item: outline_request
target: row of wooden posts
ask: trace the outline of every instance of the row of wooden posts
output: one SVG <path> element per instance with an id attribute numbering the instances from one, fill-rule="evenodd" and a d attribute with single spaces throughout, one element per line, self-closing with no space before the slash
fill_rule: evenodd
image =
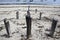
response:
<path id="1" fill-rule="evenodd" d="M 19 12 L 17 10 L 16 15 L 16 19 L 19 19 Z M 39 15 L 39 20 L 41 20 L 42 12 L 40 12 Z M 28 10 L 27 12 L 28 16 L 30 14 Z M 35 11 L 35 13 L 36 13 L 36 12 Z"/>
<path id="2" fill-rule="evenodd" d="M 30 13 L 31 12 L 27 11 L 26 19 L 27 31 L 27 38 L 28 40 L 31 35 L 31 31 L 32 19 L 30 15 Z M 52 22 L 50 33 L 51 34 L 46 34 L 51 37 L 52 37 L 54 33 L 56 27 L 57 21 L 53 19 Z M 5 27 L 7 32 L 7 36 L 10 37 L 10 36 L 9 27 L 10 29 L 9 21 L 7 21 L 6 17 L 4 20 Z M 16 12 L 16 18 L 19 19 L 19 12 Z M 40 21 L 41 19 L 41 14 L 43 13 L 40 13 Z"/>

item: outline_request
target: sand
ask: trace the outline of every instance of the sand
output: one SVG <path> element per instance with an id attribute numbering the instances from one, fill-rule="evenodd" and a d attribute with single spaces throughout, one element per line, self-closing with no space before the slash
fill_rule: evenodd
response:
<path id="1" fill-rule="evenodd" d="M 33 28 L 31 29 L 31 37 L 30 38 L 31 40 L 60 40 L 60 36 L 59 35 L 60 35 L 60 33 L 57 32 L 60 32 L 60 30 L 59 30 L 60 28 L 57 27 L 60 25 L 60 6 L 51 6 L 51 5 L 30 5 L 30 8 L 29 9 L 30 9 L 31 18 L 32 18 L 32 24 L 31 27 Z M 28 10 L 28 5 L 0 5 L 0 28 L 2 28 L 2 29 L 0 29 L 0 40 L 25 40 L 26 39 L 26 36 L 27 34 L 26 34 L 26 31 L 27 31 L 26 29 L 28 28 L 26 28 L 27 26 L 26 26 L 26 20 L 25 17 L 27 13 L 27 10 Z M 58 20 L 57 26 L 54 33 L 54 38 L 51 38 L 51 37 L 47 37 L 45 33 L 49 33 L 49 32 L 45 31 L 46 29 L 49 29 L 51 27 L 51 23 L 53 22 L 51 20 L 54 18 L 55 20 Z M 3 22 L 4 18 L 7 18 L 10 24 L 10 30 L 9 30 L 10 31 L 10 35 L 11 37 L 10 38 L 7 38 L 6 36 L 3 36 L 4 34 L 8 34 L 6 33 L 5 25 L 4 25 L 4 22 Z M 19 11 L 19 19 L 16 19 L 16 12 Z M 39 20 L 39 16 L 40 16 L 39 13 L 42 12 L 42 17 L 41 17 L 41 20 Z M 37 9 L 37 12 L 35 13 L 35 9 Z M 22 35 L 23 35 L 23 36 Z M 57 36 L 56 36 L 57 35 Z M 22 36 L 22 37 L 21 36 Z M 56 37 L 56 38 L 55 38 Z"/>

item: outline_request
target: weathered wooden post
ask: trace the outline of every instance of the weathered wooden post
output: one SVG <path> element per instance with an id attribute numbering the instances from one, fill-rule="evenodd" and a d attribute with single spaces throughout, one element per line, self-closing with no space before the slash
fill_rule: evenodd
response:
<path id="1" fill-rule="evenodd" d="M 37 13 L 37 9 L 35 9 L 35 13 Z"/>
<path id="2" fill-rule="evenodd" d="M 42 13 L 40 11 L 39 16 L 39 20 L 41 20 Z"/>
<path id="3" fill-rule="evenodd" d="M 26 19 L 27 29 L 27 38 L 28 40 L 31 35 L 31 20 L 30 13 L 31 12 L 27 11 Z"/>
<path id="4" fill-rule="evenodd" d="M 51 30 L 50 28 L 50 33 L 46 35 L 52 37 L 53 37 L 53 35 L 55 31 L 56 26 L 58 21 L 53 19 L 52 21 Z"/>
<path id="5" fill-rule="evenodd" d="M 17 11 L 16 14 L 16 19 L 19 19 L 19 11 Z"/>
<path id="6" fill-rule="evenodd" d="M 7 37 L 10 37 L 10 30 L 9 32 L 10 27 L 9 20 L 8 22 L 6 18 L 5 17 L 4 22 L 7 33 Z"/>

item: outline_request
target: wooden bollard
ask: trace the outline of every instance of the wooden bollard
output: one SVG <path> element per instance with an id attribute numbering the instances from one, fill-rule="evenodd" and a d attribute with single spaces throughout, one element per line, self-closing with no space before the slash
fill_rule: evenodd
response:
<path id="1" fill-rule="evenodd" d="M 37 13 L 37 9 L 35 9 L 35 13 Z"/>
<path id="2" fill-rule="evenodd" d="M 31 35 L 31 19 L 30 15 L 26 15 L 26 19 L 27 29 L 27 38 L 28 40 Z"/>
<path id="3" fill-rule="evenodd" d="M 19 19 L 19 12 L 17 10 L 16 15 L 16 19 Z"/>
<path id="4" fill-rule="evenodd" d="M 10 37 L 10 30 L 9 32 L 10 26 L 9 21 L 6 20 L 8 19 L 4 19 L 4 22 L 7 33 L 7 37 Z"/>
<path id="5" fill-rule="evenodd" d="M 57 20 L 54 20 L 53 18 L 51 27 L 50 32 L 50 33 L 46 35 L 52 37 L 53 37 L 53 33 L 54 34 L 57 23 Z"/>
<path id="6" fill-rule="evenodd" d="M 39 20 L 41 20 L 42 13 L 40 11 L 39 16 Z"/>

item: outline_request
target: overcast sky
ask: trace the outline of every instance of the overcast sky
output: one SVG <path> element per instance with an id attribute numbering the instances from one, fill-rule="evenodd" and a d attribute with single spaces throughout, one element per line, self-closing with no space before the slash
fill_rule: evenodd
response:
<path id="1" fill-rule="evenodd" d="M 56 0 L 54 3 L 54 0 L 43 0 L 43 2 L 40 1 L 42 0 L 32 0 L 34 1 L 30 3 L 40 3 L 44 4 L 42 3 L 47 4 L 52 4 L 50 5 L 55 4 L 59 4 L 60 6 L 60 0 Z M 14 3 L 18 2 L 16 3 L 24 2 L 28 3 L 30 1 L 28 0 L 24 1 L 26 0 L 0 0 L 0 3 Z"/>

